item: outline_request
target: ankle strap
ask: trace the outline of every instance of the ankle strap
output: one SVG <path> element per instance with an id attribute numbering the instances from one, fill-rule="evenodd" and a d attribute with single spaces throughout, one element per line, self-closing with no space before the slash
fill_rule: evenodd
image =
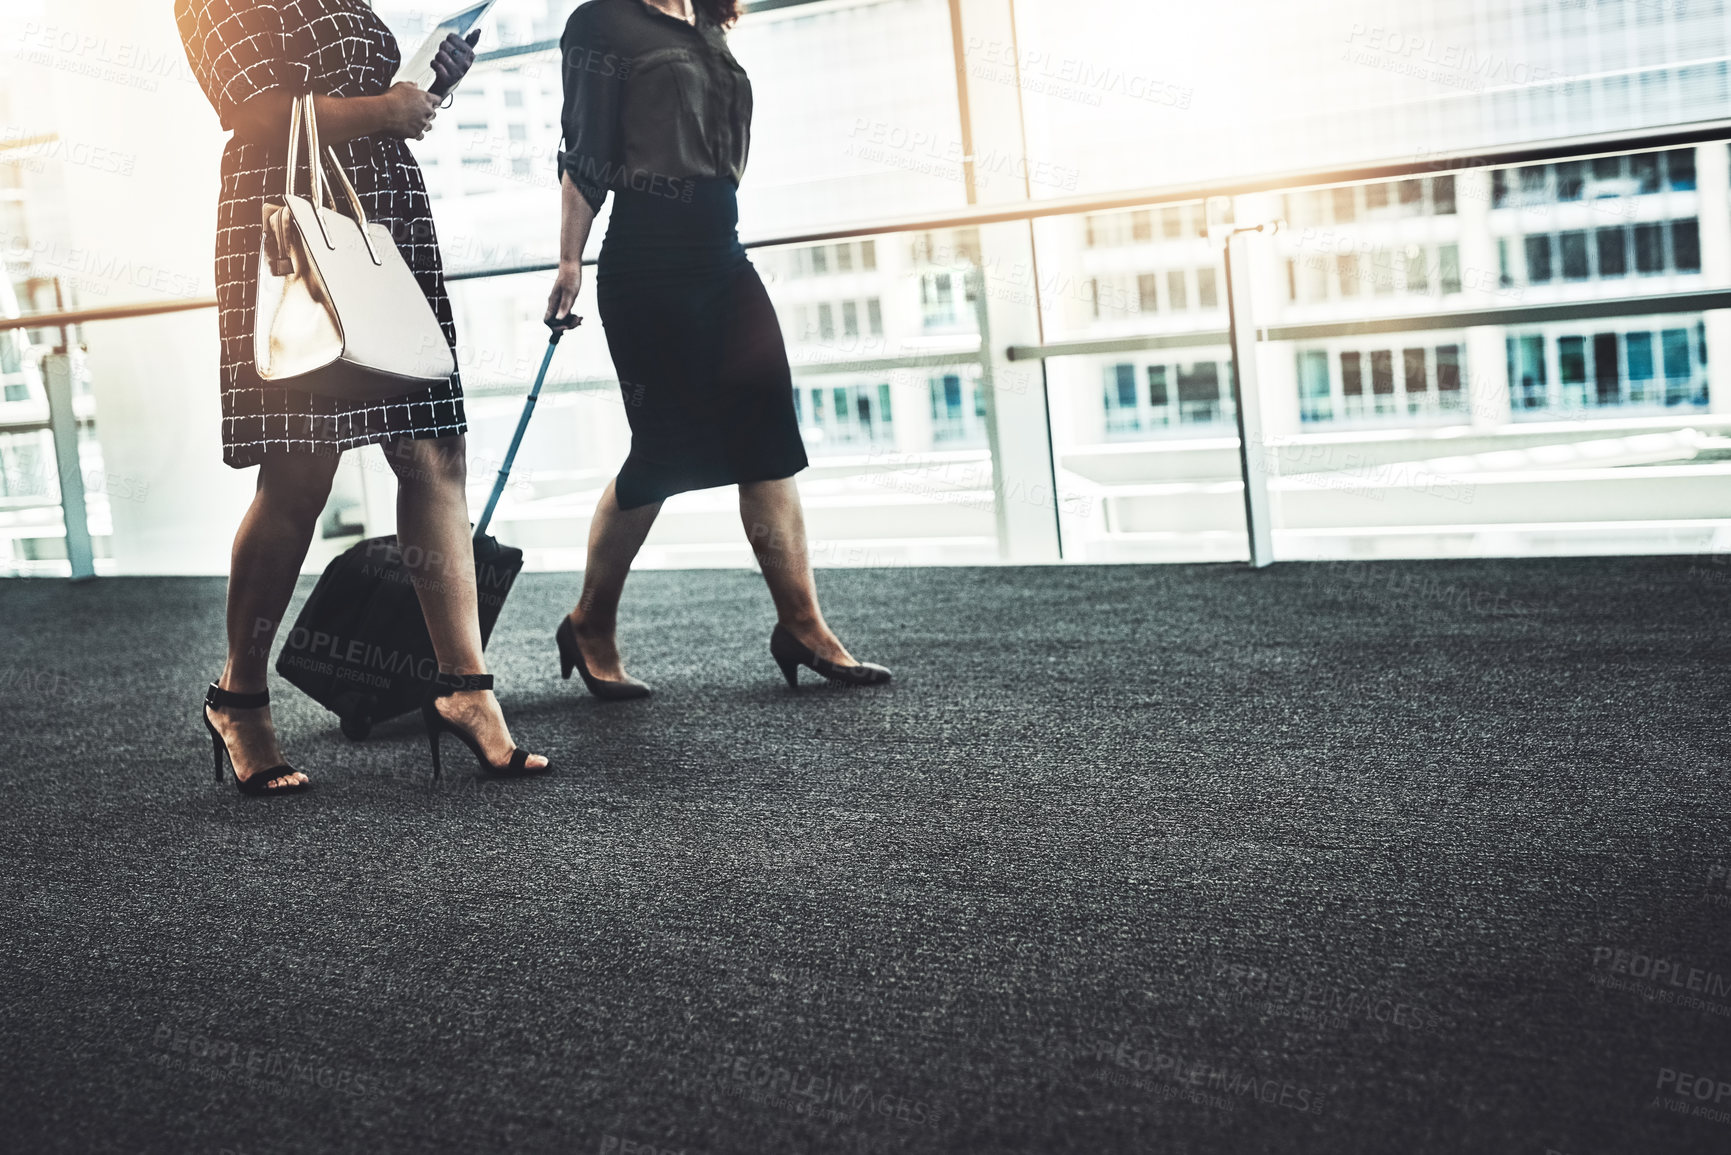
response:
<path id="1" fill-rule="evenodd" d="M 236 708 L 241 709 L 261 708 L 269 704 L 270 696 L 268 690 L 256 693 L 241 693 L 225 690 L 213 682 L 207 690 L 205 704 L 212 709 Z"/>
<path id="2" fill-rule="evenodd" d="M 449 674 L 441 672 L 435 677 L 434 684 L 436 697 L 448 696 L 456 693 L 488 691 L 494 689 L 494 676 L 490 674 L 473 674 L 469 675 Z"/>

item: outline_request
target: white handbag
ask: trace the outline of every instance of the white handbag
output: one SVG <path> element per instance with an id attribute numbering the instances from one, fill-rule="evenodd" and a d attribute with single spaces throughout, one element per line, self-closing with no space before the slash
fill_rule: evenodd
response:
<path id="1" fill-rule="evenodd" d="M 428 300 L 384 226 L 370 223 L 334 148 L 328 156 L 355 216 L 339 213 L 324 173 L 313 97 L 296 97 L 290 122 L 286 190 L 281 205 L 266 203 L 257 282 L 254 343 L 255 368 L 261 380 L 306 392 L 353 401 L 377 400 L 422 390 L 449 381 L 456 369 L 455 358 Z M 311 179 L 310 198 L 296 194 L 303 124 Z"/>

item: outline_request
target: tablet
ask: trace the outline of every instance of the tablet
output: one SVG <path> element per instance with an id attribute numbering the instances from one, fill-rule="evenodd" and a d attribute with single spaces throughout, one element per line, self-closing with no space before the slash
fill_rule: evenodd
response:
<path id="1" fill-rule="evenodd" d="M 409 82 L 429 91 L 439 78 L 431 66 L 441 46 L 449 35 L 465 36 L 480 23 L 494 5 L 497 0 L 476 0 L 439 21 L 413 56 L 402 65 L 392 83 Z"/>

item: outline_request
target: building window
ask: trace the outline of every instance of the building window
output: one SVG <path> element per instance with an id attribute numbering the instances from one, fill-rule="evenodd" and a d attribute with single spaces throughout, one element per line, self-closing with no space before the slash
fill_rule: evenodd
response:
<path id="1" fill-rule="evenodd" d="M 800 416 L 802 432 L 808 443 L 828 448 L 860 447 L 894 442 L 894 431 L 890 405 L 889 386 L 885 383 L 795 389 L 796 413 Z M 800 404 L 802 394 L 808 395 L 808 403 Z"/>
<path id="2" fill-rule="evenodd" d="M 1203 309 L 1215 309 L 1219 307 L 1216 270 L 1209 268 L 1197 270 L 1198 298 L 1198 306 Z"/>
<path id="3" fill-rule="evenodd" d="M 883 336 L 883 331 L 882 311 L 880 299 L 872 298 L 867 301 L 867 313 L 869 333 L 873 336 Z"/>
<path id="4" fill-rule="evenodd" d="M 1446 244 L 1439 247 L 1439 266 L 1442 294 L 1459 294 L 1462 290 L 1462 284 L 1459 249 L 1456 244 Z"/>
<path id="5" fill-rule="evenodd" d="M 1188 309 L 1186 274 L 1182 271 L 1175 270 L 1168 273 L 1167 280 L 1168 297 L 1169 307 L 1175 311 L 1183 311 Z"/>
<path id="6" fill-rule="evenodd" d="M 1148 273 L 1139 275 L 1137 280 L 1138 291 L 1139 311 L 1146 313 L 1153 313 L 1158 311 L 1157 295 L 1157 274 Z"/>
<path id="7" fill-rule="evenodd" d="M 1330 421 L 1334 416 L 1329 374 L 1329 362 L 1326 352 L 1319 350 L 1300 351 L 1298 373 L 1301 422 Z"/>
<path id="8" fill-rule="evenodd" d="M 1551 241 L 1550 234 L 1535 236 L 1529 236 L 1524 239 L 1528 284 L 1548 283 L 1552 278 Z"/>

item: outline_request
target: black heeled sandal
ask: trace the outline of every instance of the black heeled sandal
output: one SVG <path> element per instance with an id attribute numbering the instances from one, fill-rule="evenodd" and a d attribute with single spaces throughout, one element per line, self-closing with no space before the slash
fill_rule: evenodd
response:
<path id="1" fill-rule="evenodd" d="M 435 779 L 440 778 L 442 767 L 439 741 L 442 734 L 448 732 L 456 736 L 470 749 L 485 772 L 496 777 L 522 777 L 543 774 L 551 769 L 551 764 L 539 767 L 528 767 L 529 753 L 520 747 L 514 748 L 508 762 L 502 766 L 493 765 L 487 759 L 478 741 L 468 730 L 438 713 L 436 700 L 456 693 L 488 691 L 494 689 L 494 677 L 490 675 L 452 675 L 440 674 L 422 704 L 422 714 L 431 751 Z"/>
<path id="2" fill-rule="evenodd" d="M 209 710 L 264 708 L 270 703 L 269 691 L 251 694 L 226 691 L 213 682 L 208 689 L 201 712 L 201 718 L 212 740 L 215 778 L 219 782 L 223 776 L 223 765 L 225 756 L 233 772 L 232 777 L 240 794 L 252 796 L 304 793 L 310 786 L 310 782 L 274 787 L 270 784 L 300 773 L 294 766 L 283 764 L 255 774 L 246 779 L 240 778 L 222 735 L 210 720 Z"/>
<path id="3" fill-rule="evenodd" d="M 588 669 L 577 640 L 571 620 L 567 615 L 556 632 L 556 642 L 559 648 L 562 677 L 568 681 L 574 668 L 578 672 L 590 693 L 599 699 L 611 701 L 631 700 L 650 696 L 652 687 L 636 679 L 628 677 L 622 681 L 605 680 L 594 676 Z"/>
<path id="4" fill-rule="evenodd" d="M 854 666 L 839 665 L 820 657 L 778 622 L 769 641 L 771 653 L 791 687 L 798 688 L 797 670 L 802 664 L 832 682 L 852 686 L 868 686 L 888 683 L 892 678 L 891 670 L 869 662 Z"/>

